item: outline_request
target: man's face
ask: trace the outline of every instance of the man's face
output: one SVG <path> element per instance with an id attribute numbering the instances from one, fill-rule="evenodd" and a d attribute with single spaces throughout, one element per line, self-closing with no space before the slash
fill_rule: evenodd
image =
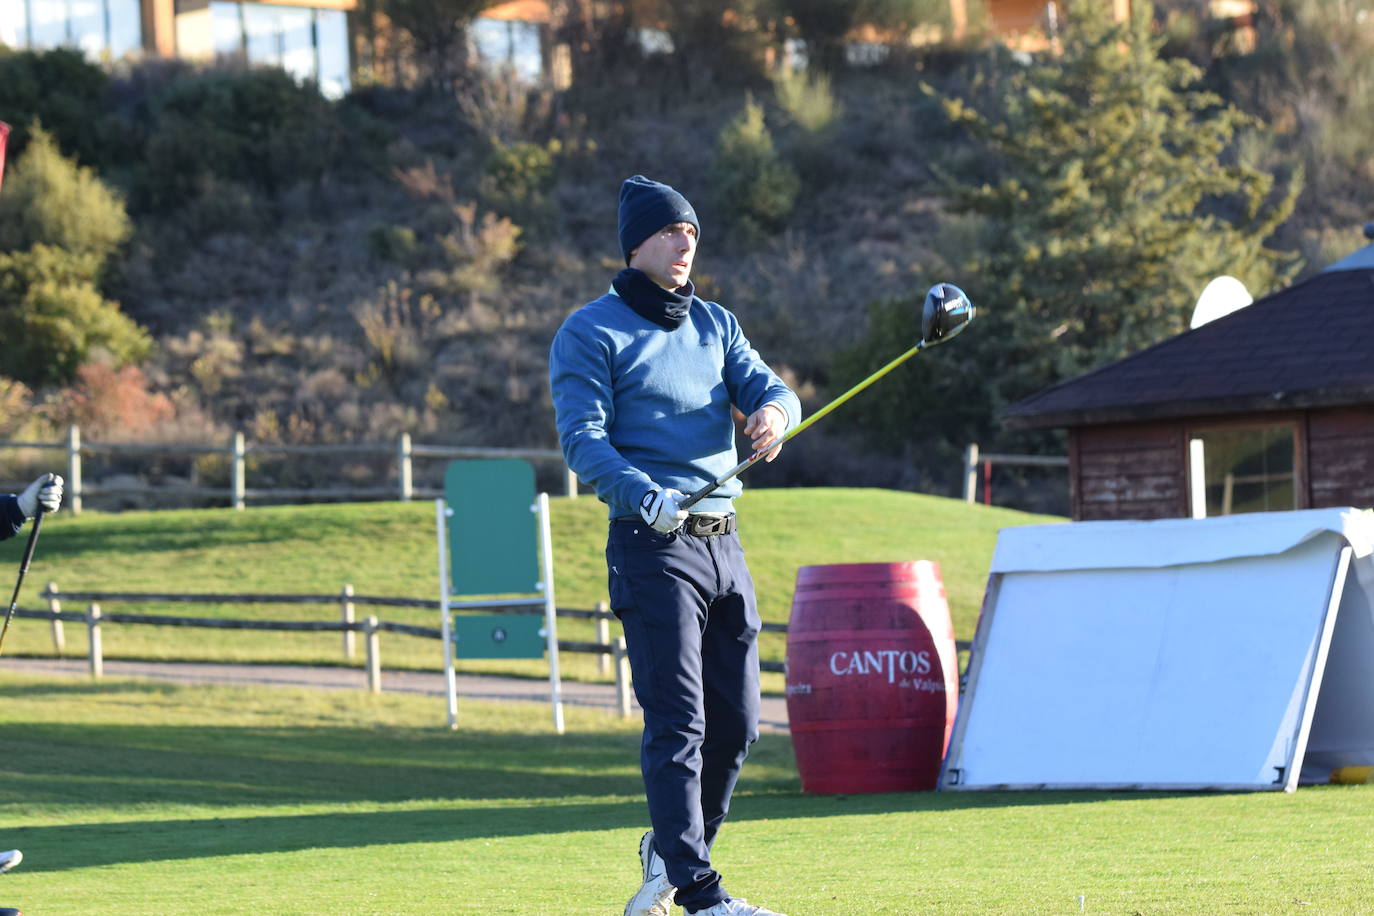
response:
<path id="1" fill-rule="evenodd" d="M 697 231 L 691 223 L 680 222 L 666 226 L 643 241 L 631 254 L 629 266 L 640 270 L 658 285 L 669 290 L 676 290 L 687 283 L 691 270 L 697 243 Z"/>

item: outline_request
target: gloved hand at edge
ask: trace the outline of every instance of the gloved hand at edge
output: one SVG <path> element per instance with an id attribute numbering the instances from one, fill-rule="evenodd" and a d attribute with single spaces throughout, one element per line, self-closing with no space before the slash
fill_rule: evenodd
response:
<path id="1" fill-rule="evenodd" d="M 27 518 L 34 518 L 40 506 L 45 513 L 58 511 L 64 491 L 64 480 L 60 475 L 44 474 L 34 481 L 17 496 L 19 508 Z"/>
<path id="2" fill-rule="evenodd" d="M 641 499 L 640 512 L 645 521 L 658 532 L 666 534 L 675 531 L 688 518 L 688 512 L 680 507 L 680 503 L 687 497 L 684 493 L 676 489 L 656 487 L 647 491 Z"/>

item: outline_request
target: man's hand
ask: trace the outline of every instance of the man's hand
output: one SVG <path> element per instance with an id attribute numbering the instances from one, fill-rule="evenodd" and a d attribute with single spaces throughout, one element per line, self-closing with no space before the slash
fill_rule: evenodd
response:
<path id="1" fill-rule="evenodd" d="M 677 489 L 656 487 L 646 492 L 641 500 L 640 511 L 645 521 L 658 532 L 666 534 L 675 531 L 688 518 L 688 512 L 680 507 L 680 503 L 687 497 Z"/>
<path id="2" fill-rule="evenodd" d="M 752 437 L 751 448 L 755 454 L 761 452 L 783 436 L 786 431 L 787 419 L 785 412 L 775 404 L 770 403 L 761 408 L 748 417 L 744 433 Z M 768 452 L 765 458 L 766 463 L 773 461 L 781 450 L 781 443 Z"/>
<path id="3" fill-rule="evenodd" d="M 19 508 L 27 518 L 34 518 L 40 506 L 45 513 L 58 511 L 64 490 L 64 481 L 60 475 L 45 474 L 34 481 L 17 497 Z"/>

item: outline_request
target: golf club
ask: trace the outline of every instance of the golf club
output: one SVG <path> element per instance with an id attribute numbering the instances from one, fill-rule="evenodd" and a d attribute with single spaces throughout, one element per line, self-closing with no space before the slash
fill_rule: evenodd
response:
<path id="1" fill-rule="evenodd" d="M 16 608 L 22 584 L 29 567 L 44 516 L 44 511 L 40 503 L 36 511 L 32 526 L 22 558 L 17 581 L 3 626 L 0 630 L 0 653 L 3 653 L 3 644 Z M 47 478 L 53 479 L 50 473 Z"/>
<path id="2" fill-rule="evenodd" d="M 755 452 L 730 471 L 688 496 L 679 506 L 683 509 L 687 509 L 757 462 L 769 452 L 786 442 L 837 408 L 925 348 L 950 339 L 963 330 L 975 317 L 975 309 L 968 297 L 960 288 L 948 283 L 937 283 L 927 293 L 923 307 L 921 326 L 922 339 L 915 345 L 829 403 L 765 448 Z"/>

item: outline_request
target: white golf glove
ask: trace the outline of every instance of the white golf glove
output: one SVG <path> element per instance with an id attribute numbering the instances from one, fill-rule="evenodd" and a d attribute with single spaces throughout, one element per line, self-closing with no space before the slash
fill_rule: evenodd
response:
<path id="1" fill-rule="evenodd" d="M 19 508 L 27 518 L 34 518 L 40 506 L 45 513 L 58 511 L 64 490 L 64 482 L 62 476 L 45 474 L 33 482 L 17 497 Z"/>
<path id="2" fill-rule="evenodd" d="M 685 494 L 675 488 L 654 488 L 646 492 L 641 501 L 640 512 L 645 521 L 658 532 L 666 534 L 675 531 L 688 518 L 688 512 L 680 507 L 680 502 L 686 498 Z"/>

